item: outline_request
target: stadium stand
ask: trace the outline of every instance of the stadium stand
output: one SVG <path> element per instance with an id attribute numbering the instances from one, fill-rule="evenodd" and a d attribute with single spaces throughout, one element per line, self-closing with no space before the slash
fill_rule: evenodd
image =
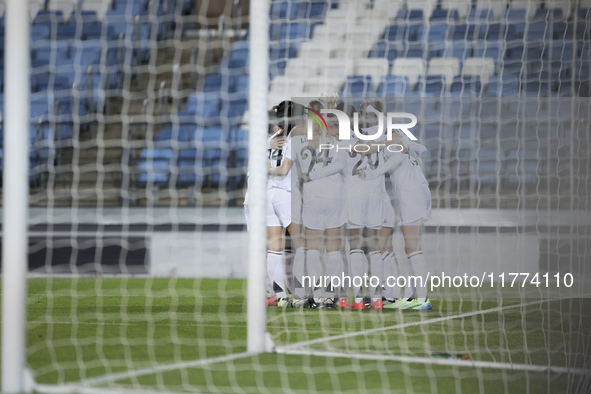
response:
<path id="1" fill-rule="evenodd" d="M 190 55 L 168 60 L 161 49 L 152 47 L 193 26 L 176 25 L 175 16 L 188 15 L 195 11 L 195 1 L 148 0 L 54 0 L 46 1 L 31 1 L 32 127 L 41 132 L 31 133 L 31 167 L 36 175 L 31 183 L 41 187 L 55 167 L 72 159 L 73 136 L 97 136 L 97 131 L 118 139 L 137 139 L 128 157 L 121 157 L 121 148 L 109 159 L 120 168 L 131 165 L 132 183 L 145 195 L 152 182 L 164 188 L 188 187 L 199 190 L 215 187 L 226 179 L 207 175 L 216 166 L 236 169 L 231 181 L 239 189 L 245 182 L 245 140 L 248 132 L 242 127 L 247 116 L 248 59 L 247 30 L 230 38 L 211 37 L 204 39 L 205 53 L 193 47 Z M 289 97 L 314 96 L 323 91 L 340 92 L 344 96 L 421 97 L 542 97 L 589 96 L 591 52 L 588 5 L 582 1 L 576 14 L 570 1 L 423 0 L 419 1 L 276 0 L 271 2 L 269 107 Z M 119 114 L 130 123 L 134 115 L 157 116 L 157 122 L 130 124 L 126 135 L 121 126 L 98 120 Z M 227 148 L 203 155 L 204 145 L 214 133 L 219 133 Z M 166 67 L 166 74 L 152 81 L 147 66 Z M 132 92 L 133 97 L 123 113 L 122 91 Z M 158 176 L 148 177 L 151 165 L 158 165 Z M 123 175 L 114 178 L 114 190 L 118 188 Z M 120 204 L 120 194 L 115 194 L 111 204 Z M 4 43 L 4 18 L 0 27 Z M 192 166 L 199 175 L 188 175 Z"/>

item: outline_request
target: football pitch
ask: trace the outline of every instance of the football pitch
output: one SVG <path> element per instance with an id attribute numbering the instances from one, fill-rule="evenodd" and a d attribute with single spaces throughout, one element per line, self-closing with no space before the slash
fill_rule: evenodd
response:
<path id="1" fill-rule="evenodd" d="M 31 278 L 28 282 L 27 360 L 40 391 L 77 392 L 83 387 L 89 392 L 108 392 L 118 390 L 166 392 L 302 392 L 317 391 L 421 392 L 552 393 L 589 390 L 588 356 L 591 352 L 591 299 L 534 300 L 507 298 L 438 298 L 436 293 L 431 295 L 433 309 L 429 311 L 352 311 L 267 308 L 267 327 L 277 351 L 258 355 L 246 354 L 246 281 L 226 280 L 90 278 Z M 433 352 L 467 356 L 469 360 L 434 358 Z"/>

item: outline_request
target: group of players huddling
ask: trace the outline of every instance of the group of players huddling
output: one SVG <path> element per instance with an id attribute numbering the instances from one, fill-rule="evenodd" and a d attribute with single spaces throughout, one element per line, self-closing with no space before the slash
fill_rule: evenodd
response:
<path id="1" fill-rule="evenodd" d="M 419 154 L 426 149 L 400 132 L 393 133 L 392 141 L 385 136 L 360 150 L 355 146 L 362 143 L 351 130 L 351 139 L 340 141 L 337 117 L 332 114 L 323 115 L 326 123 L 312 122 L 313 138 L 309 139 L 307 115 L 326 109 L 339 109 L 353 117 L 354 107 L 338 99 L 337 94 L 322 94 L 320 99 L 311 101 L 306 107 L 286 100 L 269 110 L 267 209 L 266 213 L 268 246 L 267 263 L 267 304 L 283 307 L 366 309 L 432 309 L 427 292 L 427 270 L 421 247 L 423 224 L 431 218 L 431 197 L 427 181 L 419 165 Z M 378 100 L 362 102 L 359 108 L 359 128 L 362 134 L 374 135 L 379 125 L 379 117 L 383 117 L 383 103 Z M 393 232 L 399 217 L 407 258 L 407 274 L 403 293 L 391 278 L 399 278 L 398 262 L 393 250 Z M 379 285 L 372 286 L 349 281 L 336 289 L 317 280 L 323 277 L 344 276 L 352 277 L 379 277 Z M 351 305 L 347 297 L 349 286 L 353 287 L 354 300 Z M 248 223 L 248 191 L 244 201 L 246 218 Z M 385 149 L 389 145 L 396 145 L 396 149 Z M 304 275 L 316 281 L 304 280 Z M 295 246 L 295 255 L 290 251 Z M 381 124 L 386 125 L 385 116 Z"/>

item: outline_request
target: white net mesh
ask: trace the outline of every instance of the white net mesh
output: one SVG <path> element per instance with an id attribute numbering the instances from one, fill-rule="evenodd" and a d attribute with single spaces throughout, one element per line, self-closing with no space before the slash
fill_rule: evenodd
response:
<path id="1" fill-rule="evenodd" d="M 31 113 L 29 277 L 27 359 L 38 392 L 328 392 L 586 392 L 590 389 L 589 366 L 590 283 L 589 262 L 589 112 L 591 5 L 585 1 L 361 1 L 280 0 L 269 2 L 269 48 L 250 48 L 248 1 L 130 0 L 54 1 L 31 1 Z M 247 172 L 248 58 L 269 50 L 269 107 L 291 99 L 306 106 L 320 94 L 337 92 L 358 110 L 362 100 L 382 98 L 385 112 L 410 112 L 419 119 L 412 131 L 426 150 L 419 157 L 432 197 L 433 219 L 424 225 L 422 249 L 430 276 L 478 277 L 480 286 L 436 286 L 430 291 L 431 311 L 267 308 L 267 330 L 276 352 L 246 354 L 246 285 L 248 241 L 243 206 Z M 404 277 L 408 266 L 402 230 L 397 225 L 391 246 Z M 349 241 L 342 249 L 348 271 L 351 262 Z M 336 294 L 354 303 L 353 288 Z"/>

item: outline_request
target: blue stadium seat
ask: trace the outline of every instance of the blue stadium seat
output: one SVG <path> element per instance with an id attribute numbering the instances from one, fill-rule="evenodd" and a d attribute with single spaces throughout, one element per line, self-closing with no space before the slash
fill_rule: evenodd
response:
<path id="1" fill-rule="evenodd" d="M 103 25 L 107 30 L 107 40 L 119 40 L 120 36 L 125 35 L 128 30 L 128 24 L 125 15 L 119 13 L 115 10 L 110 10 L 106 12 L 106 13 L 102 21 Z"/>
<path id="2" fill-rule="evenodd" d="M 405 57 L 414 58 L 423 58 L 425 54 L 425 51 L 424 46 L 422 42 L 409 42 L 408 44 L 407 42 L 407 47 L 405 53 Z"/>
<path id="3" fill-rule="evenodd" d="M 184 117 L 195 117 L 202 123 L 210 123 L 219 121 L 220 115 L 220 103 L 219 94 L 213 93 L 193 93 L 188 97 L 185 109 L 179 112 L 179 116 Z"/>
<path id="4" fill-rule="evenodd" d="M 467 21 L 472 22 L 494 21 L 494 13 L 492 9 L 470 9 L 469 13 L 467 17 Z"/>
<path id="5" fill-rule="evenodd" d="M 493 23 L 489 24 L 482 24 L 480 25 L 478 34 L 480 39 L 482 39 L 490 41 L 505 40 L 506 25 L 498 23 Z"/>
<path id="6" fill-rule="evenodd" d="M 404 25 L 390 25 L 385 28 L 383 37 L 385 40 L 393 42 L 407 40 L 408 36 L 408 27 Z"/>
<path id="7" fill-rule="evenodd" d="M 368 58 L 386 58 L 389 62 L 393 62 L 399 55 L 398 47 L 395 43 L 391 43 L 388 41 L 380 41 L 374 44 L 373 44 L 369 52 Z"/>
<path id="8" fill-rule="evenodd" d="M 50 26 L 44 24 L 40 24 L 38 25 L 32 25 L 31 28 L 31 41 L 33 42 L 41 40 L 45 40 L 49 39 L 51 30 Z"/>
<path id="9" fill-rule="evenodd" d="M 450 90 L 450 94 L 455 97 L 477 97 L 481 95 L 482 85 L 479 77 L 475 76 L 465 76 L 463 77 L 455 77 L 451 85 Z"/>
<path id="10" fill-rule="evenodd" d="M 236 99 L 222 100 L 221 105 L 221 117 L 223 121 L 233 125 L 241 123 L 242 119 L 247 108 L 247 98 L 238 98 Z"/>
<path id="11" fill-rule="evenodd" d="M 505 55 L 505 43 L 501 41 L 500 42 L 490 41 L 481 41 L 474 44 L 473 47 L 473 57 L 486 57 L 493 58 L 494 62 L 497 67 L 501 65 Z"/>
<path id="12" fill-rule="evenodd" d="M 342 91 L 342 97 L 365 97 L 373 95 L 373 89 L 372 80 L 371 76 L 359 76 L 348 76 L 346 81 L 343 86 Z"/>
<path id="13" fill-rule="evenodd" d="M 454 25 L 450 27 L 448 35 L 452 40 L 469 41 L 478 40 L 479 24 L 457 24 L 459 25 Z"/>
<path id="14" fill-rule="evenodd" d="M 472 48 L 470 43 L 463 41 L 449 41 L 447 44 L 442 57 L 450 57 L 457 58 L 462 66 L 465 59 L 471 56 L 472 52 Z"/>
<path id="15" fill-rule="evenodd" d="M 573 36 L 574 26 L 573 22 L 566 23 L 562 22 L 557 22 L 552 25 L 552 38 L 562 40 L 572 40 Z M 576 38 L 579 40 L 589 40 L 591 37 L 591 29 L 589 29 L 589 25 L 591 22 L 584 23 L 582 22 L 577 23 Z"/>
<path id="16" fill-rule="evenodd" d="M 183 187 L 195 185 L 200 185 L 204 183 L 205 179 L 202 160 L 203 152 L 196 149 L 181 149 L 178 153 L 177 165 L 178 169 L 178 174 L 176 183 L 178 187 Z"/>
<path id="17" fill-rule="evenodd" d="M 415 89 L 420 96 L 427 97 L 443 97 L 445 93 L 445 83 L 444 76 L 440 75 L 429 75 L 425 77 L 420 77 Z"/>
<path id="18" fill-rule="evenodd" d="M 411 9 L 409 10 L 403 9 L 398 11 L 396 18 L 397 21 L 413 21 L 415 22 L 424 20 L 424 17 L 423 10 L 417 9 Z"/>
<path id="19" fill-rule="evenodd" d="M 282 23 L 280 26 L 279 36 L 274 39 L 282 39 L 280 40 L 303 38 L 309 38 L 311 33 L 310 24 L 306 22 L 298 22 L 294 23 Z"/>
<path id="20" fill-rule="evenodd" d="M 429 27 L 428 40 L 431 44 L 434 41 L 442 41 L 446 39 L 448 34 L 448 25 L 446 24 L 433 24 Z"/>
<path id="21" fill-rule="evenodd" d="M 552 38 L 552 25 L 545 22 L 536 22 L 528 25 L 525 35 L 525 41 L 535 41 L 548 40 Z"/>
<path id="22" fill-rule="evenodd" d="M 523 22 L 527 20 L 527 11 L 526 9 L 518 8 L 508 8 L 505 12 L 503 19 L 504 20 L 508 22 Z"/>
<path id="23" fill-rule="evenodd" d="M 317 1 L 313 0 L 308 8 L 308 12 L 306 18 L 311 20 L 316 19 L 322 20 L 324 19 L 329 8 L 329 2 L 325 1 Z"/>
<path id="24" fill-rule="evenodd" d="M 458 10 L 454 9 L 434 9 L 430 18 L 431 23 L 432 22 L 441 21 L 451 21 L 455 22 L 455 21 L 459 20 L 459 15 Z"/>
<path id="25" fill-rule="evenodd" d="M 400 76 L 395 76 L 391 75 L 382 77 L 377 89 L 376 95 L 379 97 L 402 97 L 406 95 L 409 90 L 408 78 Z"/>
<path id="26" fill-rule="evenodd" d="M 283 1 L 273 1 L 270 10 L 270 14 L 271 20 L 282 19 L 297 19 L 299 14 L 298 12 L 300 8 L 300 3 L 296 1 L 285 0 Z M 300 15 L 301 18 L 305 15 Z"/>
<path id="27" fill-rule="evenodd" d="M 137 183 L 142 186 L 153 185 L 165 186 L 168 182 L 171 169 L 172 150 L 168 149 L 143 149 L 140 154 L 138 166 Z"/>
<path id="28" fill-rule="evenodd" d="M 220 126 L 210 126 L 212 127 L 201 128 L 197 128 L 194 135 L 193 146 L 199 150 L 206 150 L 203 154 L 205 158 L 213 159 L 221 157 L 219 151 L 220 147 L 225 146 L 229 141 L 229 131 L 227 128 Z M 213 152 L 208 152 L 210 150 Z"/>
<path id="29" fill-rule="evenodd" d="M 242 93 L 247 94 L 248 91 L 249 77 L 248 75 L 241 75 L 236 78 L 236 79 L 234 84 L 232 88 L 232 92 L 237 93 Z"/>
<path id="30" fill-rule="evenodd" d="M 535 13 L 533 21 L 558 21 L 562 20 L 563 16 L 562 9 L 558 8 L 538 8 Z"/>
<path id="31" fill-rule="evenodd" d="M 50 27 L 50 29 L 52 25 L 63 23 L 64 19 L 62 11 L 39 10 L 32 22 L 32 25 L 45 25 Z"/>
<path id="32" fill-rule="evenodd" d="M 212 74 L 207 74 L 204 79 L 203 88 L 203 92 L 218 92 L 222 90 L 224 79 L 224 75 L 221 73 L 216 73 Z"/>

